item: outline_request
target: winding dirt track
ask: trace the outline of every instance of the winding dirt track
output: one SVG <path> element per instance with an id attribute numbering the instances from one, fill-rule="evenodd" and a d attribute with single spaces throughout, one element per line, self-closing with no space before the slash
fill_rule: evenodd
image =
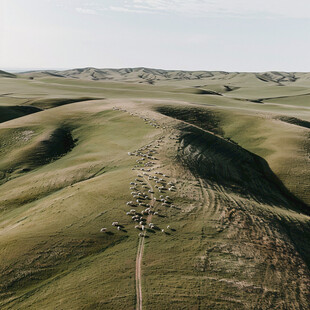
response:
<path id="1" fill-rule="evenodd" d="M 141 273 L 141 269 L 144 247 L 146 231 L 145 229 L 143 232 L 143 237 L 139 238 L 136 261 L 136 273 L 135 277 L 136 283 L 136 310 L 142 310 L 142 294 Z M 145 176 L 142 177 L 149 186 L 151 190 L 153 193 L 153 188 L 149 181 L 147 180 Z M 154 195 L 152 192 L 151 196 L 151 201 L 150 205 L 153 206 L 154 204 Z M 147 218 L 147 224 L 149 224 L 150 223 L 152 218 L 152 214 L 150 214 Z"/>

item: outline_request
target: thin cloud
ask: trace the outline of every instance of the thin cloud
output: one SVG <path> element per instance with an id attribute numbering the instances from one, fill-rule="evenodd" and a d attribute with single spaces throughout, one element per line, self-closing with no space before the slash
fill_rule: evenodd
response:
<path id="1" fill-rule="evenodd" d="M 124 7 L 118 6 L 111 6 L 108 8 L 112 11 L 123 12 L 136 13 L 140 13 L 140 14 L 144 13 L 149 14 L 154 14 L 154 11 L 147 10 L 139 8 L 133 7 L 133 8 L 125 6 Z"/>
<path id="2" fill-rule="evenodd" d="M 91 0 L 87 1 L 81 0 L 69 0 L 65 2 L 62 0 L 52 0 L 56 3 L 60 3 L 63 6 L 74 8 L 77 12 L 82 14 L 101 15 L 106 11 L 112 11 L 121 13 L 144 14 L 176 14 L 185 16 L 218 17 L 256 18 L 293 18 L 298 19 L 302 18 L 306 19 L 310 18 L 310 1 L 308 0 L 243 0 L 107 0 L 103 1 L 99 0 Z"/>
<path id="3" fill-rule="evenodd" d="M 289 0 L 208 0 L 113 0 L 113 6 L 105 6 L 106 9 L 122 12 L 143 13 L 147 13 L 151 12 L 158 13 L 173 13 L 189 15 L 200 15 L 207 16 L 214 15 L 219 16 L 258 17 L 297 18 L 310 18 L 310 2 L 307 0 L 297 0 L 293 1 Z"/>
<path id="4" fill-rule="evenodd" d="M 77 7 L 79 8 L 75 8 L 75 9 L 78 13 L 92 15 L 96 15 L 99 13 L 96 10 L 92 9 Z"/>

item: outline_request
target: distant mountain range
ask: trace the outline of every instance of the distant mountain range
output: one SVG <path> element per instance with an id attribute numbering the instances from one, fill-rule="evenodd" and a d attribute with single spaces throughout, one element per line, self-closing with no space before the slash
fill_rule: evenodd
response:
<path id="1" fill-rule="evenodd" d="M 101 69 L 90 67 L 59 71 L 55 70 L 29 71 L 17 74 L 20 76 L 32 78 L 49 77 L 57 77 L 90 80 L 103 80 L 137 82 L 145 82 L 151 84 L 155 83 L 156 81 L 167 80 L 219 80 L 217 79 L 229 80 L 233 78 L 242 78 L 252 76 L 264 82 L 285 83 L 291 83 L 296 81 L 300 78 L 310 80 L 310 73 L 284 72 L 273 71 L 261 73 L 230 72 L 220 71 L 194 71 L 172 70 L 167 70 L 146 68 L 142 67 L 136 68 L 106 69 Z M 15 77 L 15 75 L 0 70 L 0 76 L 11 77 Z"/>

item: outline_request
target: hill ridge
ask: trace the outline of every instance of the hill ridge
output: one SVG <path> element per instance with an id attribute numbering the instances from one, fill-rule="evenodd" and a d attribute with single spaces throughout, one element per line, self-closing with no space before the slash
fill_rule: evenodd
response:
<path id="1" fill-rule="evenodd" d="M 278 71 L 254 72 L 231 72 L 220 70 L 169 70 L 143 67 L 123 68 L 104 68 L 87 67 L 83 68 L 76 68 L 65 70 L 44 70 L 23 72 L 19 74 L 22 76 L 27 76 L 40 77 L 49 76 L 71 78 L 91 80 L 114 80 L 133 81 L 137 80 L 142 81 L 146 81 L 151 84 L 160 80 L 196 80 L 218 78 L 220 77 L 228 80 L 236 76 L 241 77 L 247 75 L 264 82 L 269 82 L 279 84 L 287 82 L 293 83 L 303 76 L 309 79 L 309 73 L 303 72 L 305 73 Z"/>

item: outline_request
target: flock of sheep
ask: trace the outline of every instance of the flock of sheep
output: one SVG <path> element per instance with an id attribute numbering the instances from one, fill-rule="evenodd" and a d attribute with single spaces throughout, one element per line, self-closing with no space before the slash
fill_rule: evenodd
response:
<path id="1" fill-rule="evenodd" d="M 138 171 L 137 176 L 134 181 L 130 182 L 131 197 L 134 199 L 127 202 L 127 206 L 131 208 L 131 209 L 125 213 L 136 223 L 135 228 L 142 231 L 138 235 L 143 238 L 148 230 L 161 230 L 162 233 L 167 233 L 165 229 L 161 229 L 151 222 L 152 216 L 155 215 L 160 216 L 160 207 L 173 208 L 175 207 L 170 196 L 166 195 L 168 191 L 172 192 L 176 191 L 175 184 L 171 181 L 167 181 L 170 177 L 162 172 L 156 171 L 156 161 L 159 160 L 155 157 L 158 152 L 158 150 L 163 142 L 163 137 L 161 137 L 152 144 L 149 144 L 133 152 L 128 152 L 128 156 L 134 156 L 138 157 L 135 166 L 131 169 Z M 158 129 L 159 125 L 152 119 L 142 117 L 145 122 Z M 118 222 L 113 222 L 112 226 L 116 227 L 118 230 L 122 230 L 122 225 Z M 105 228 L 101 228 L 100 232 L 106 233 L 109 229 Z M 126 110 L 114 107 L 113 110 L 118 110 L 126 112 Z M 166 230 L 171 230 L 170 224 L 168 225 Z M 142 207 L 143 211 L 139 211 L 136 209 Z M 157 191 L 159 198 L 155 197 Z M 154 190 L 151 184 L 154 183 Z"/>

